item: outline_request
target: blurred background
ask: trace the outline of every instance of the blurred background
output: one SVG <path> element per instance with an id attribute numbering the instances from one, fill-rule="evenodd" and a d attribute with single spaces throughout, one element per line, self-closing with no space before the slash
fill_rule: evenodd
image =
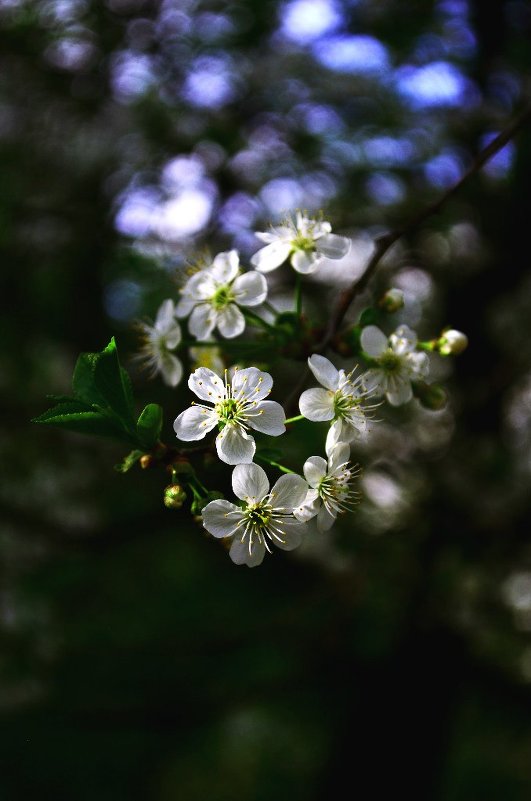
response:
<path id="1" fill-rule="evenodd" d="M 447 324 L 467 332 L 471 346 L 454 364 L 438 360 L 433 369 L 451 393 L 447 409 L 430 413 L 415 402 L 398 410 L 385 409 L 370 441 L 352 454 L 364 466 L 363 504 L 339 526 L 292 554 L 277 552 L 256 570 L 240 567 L 185 514 L 162 506 L 163 473 L 136 470 L 121 476 L 112 467 L 125 454 L 118 445 L 30 425 L 28 421 L 48 407 L 46 393 L 67 394 L 77 353 L 100 350 L 116 334 L 126 364 L 137 345 L 131 322 L 154 314 L 161 299 L 176 295 L 175 277 L 197 253 L 238 248 L 245 262 L 259 245 L 253 234 L 292 208 L 323 209 L 337 231 L 353 238 L 352 252 L 335 275 L 335 287 L 312 284 L 308 310 L 361 273 L 373 236 L 404 221 L 455 182 L 477 152 L 524 106 L 531 93 L 531 4 L 522 0 L 233 0 L 0 0 L 0 179 L 2 451 L 0 625 L 1 797 L 10 801 L 45 796 L 60 801 L 266 801 L 319 801 L 337 796 L 344 785 L 354 798 L 368 786 L 376 797 L 402 786 L 410 798 L 440 801 L 528 801 L 531 791 L 531 545 L 529 541 L 531 457 L 531 282 L 528 269 L 531 129 L 524 129 L 434 218 L 394 249 L 376 276 L 377 291 L 398 285 L 406 295 L 406 309 L 389 324 L 406 321 L 429 338 Z M 190 401 L 187 389 L 171 390 L 133 374 L 138 402 L 159 401 L 166 411 L 166 439 L 172 441 L 171 421 Z"/>

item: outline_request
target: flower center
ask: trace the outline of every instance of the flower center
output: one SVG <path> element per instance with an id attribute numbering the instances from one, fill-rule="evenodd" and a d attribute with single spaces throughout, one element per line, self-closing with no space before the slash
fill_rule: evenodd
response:
<path id="1" fill-rule="evenodd" d="M 396 354 L 393 350 L 389 348 L 379 357 L 378 362 L 380 367 L 387 372 L 391 373 L 396 372 L 400 370 L 402 364 L 402 360 L 400 356 Z"/>
<path id="2" fill-rule="evenodd" d="M 313 238 L 304 234 L 298 231 L 291 243 L 293 250 L 298 250 L 306 252 L 310 252 L 315 250 L 315 242 Z"/>
<path id="3" fill-rule="evenodd" d="M 216 405 L 215 409 L 218 416 L 218 421 L 220 429 L 232 422 L 237 422 L 241 414 L 243 406 L 241 402 L 232 397 L 228 397 L 221 401 Z"/>
<path id="4" fill-rule="evenodd" d="M 334 393 L 333 406 L 335 419 L 343 419 L 349 416 L 350 411 L 354 408 L 361 406 L 361 400 L 356 398 L 351 395 L 344 394 L 340 389 Z"/>
<path id="5" fill-rule="evenodd" d="M 245 514 L 248 524 L 250 524 L 255 531 L 262 532 L 267 529 L 271 519 L 272 513 L 272 509 L 270 505 L 262 501 L 260 503 L 247 507 Z"/>
<path id="6" fill-rule="evenodd" d="M 322 478 L 317 488 L 318 493 L 324 505 L 329 512 L 337 514 L 351 509 L 355 502 L 358 494 L 352 490 L 350 485 L 351 479 L 357 475 L 356 470 L 353 475 L 346 462 L 341 471 L 338 475 L 327 475 Z"/>
<path id="7" fill-rule="evenodd" d="M 230 303 L 234 301 L 234 296 L 232 293 L 230 285 L 223 285 L 218 287 L 210 299 L 212 305 L 216 311 L 220 311 L 227 307 Z"/>

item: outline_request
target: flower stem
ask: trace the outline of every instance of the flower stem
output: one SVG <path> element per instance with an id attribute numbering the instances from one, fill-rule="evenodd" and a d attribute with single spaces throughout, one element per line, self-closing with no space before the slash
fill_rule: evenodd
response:
<path id="1" fill-rule="evenodd" d="M 257 453 L 255 457 L 257 459 L 277 468 L 282 472 L 288 474 L 296 474 L 296 472 L 275 461 L 268 458 Z"/>
<path id="2" fill-rule="evenodd" d="M 256 325 L 263 327 L 269 333 L 277 334 L 275 327 L 268 323 L 258 315 L 246 309 L 245 310 L 241 309 L 246 319 L 250 322 Z"/>
<path id="3" fill-rule="evenodd" d="M 306 418 L 302 414 L 287 419 L 284 421 L 285 425 L 293 423 Z"/>
<path id="4" fill-rule="evenodd" d="M 295 294 L 295 311 L 296 315 L 300 318 L 302 313 L 302 277 L 300 273 L 296 273 Z"/>
<path id="5" fill-rule="evenodd" d="M 272 314 L 276 317 L 277 316 L 279 312 L 278 311 L 269 301 L 265 300 L 262 305 L 265 308 Z"/>

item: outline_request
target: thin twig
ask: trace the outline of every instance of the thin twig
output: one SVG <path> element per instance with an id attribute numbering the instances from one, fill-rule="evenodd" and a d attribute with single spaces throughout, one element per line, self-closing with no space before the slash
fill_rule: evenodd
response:
<path id="1" fill-rule="evenodd" d="M 315 345 L 314 353 L 323 353 L 334 338 L 347 312 L 355 298 L 366 288 L 380 262 L 384 256 L 398 240 L 414 231 L 426 220 L 437 213 L 451 197 L 458 192 L 465 182 L 480 170 L 482 166 L 504 147 L 528 121 L 531 117 L 531 106 L 529 106 L 479 153 L 469 168 L 456 183 L 436 200 L 417 213 L 405 224 L 375 239 L 375 248 L 360 279 L 355 282 L 340 294 L 338 301 L 332 312 L 329 325 L 323 339 Z M 285 405 L 288 410 L 304 385 L 310 370 L 306 369 L 290 394 Z"/>

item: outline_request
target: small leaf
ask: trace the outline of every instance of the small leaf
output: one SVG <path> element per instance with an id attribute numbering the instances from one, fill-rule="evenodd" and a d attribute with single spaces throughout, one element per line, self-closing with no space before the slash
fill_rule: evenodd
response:
<path id="1" fill-rule="evenodd" d="M 119 472 L 125 473 L 129 471 L 144 454 L 144 451 L 140 450 L 132 450 L 129 454 L 125 456 L 121 463 L 115 464 L 114 469 Z"/>
<path id="2" fill-rule="evenodd" d="M 134 431 L 134 407 L 130 379 L 125 370 L 121 367 L 115 342 L 114 336 L 107 347 L 100 353 L 96 355 L 93 374 L 96 391 L 104 399 L 104 403 L 122 420 L 127 430 Z"/>
<path id="3" fill-rule="evenodd" d="M 78 358 L 74 371 L 72 385 L 74 395 L 81 400 L 91 405 L 106 406 L 105 401 L 103 397 L 96 387 L 94 372 L 97 360 L 100 354 L 96 353 L 82 353 Z"/>
<path id="4" fill-rule="evenodd" d="M 139 444 L 147 449 L 153 448 L 159 438 L 162 426 L 163 416 L 163 411 L 160 405 L 152 403 L 146 406 L 140 415 L 136 427 Z"/>
<path id="5" fill-rule="evenodd" d="M 107 437 L 129 442 L 132 440 L 115 421 L 101 412 L 93 410 L 82 402 L 74 399 L 68 402 L 60 403 L 33 420 L 36 423 L 53 425 L 79 433 L 90 434 Z"/>

